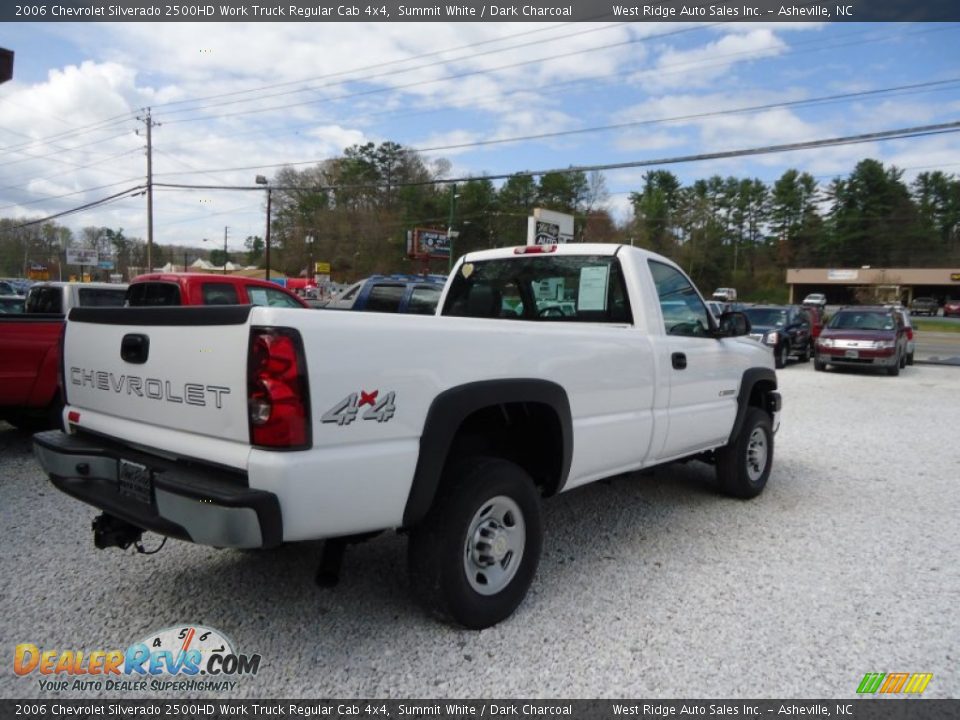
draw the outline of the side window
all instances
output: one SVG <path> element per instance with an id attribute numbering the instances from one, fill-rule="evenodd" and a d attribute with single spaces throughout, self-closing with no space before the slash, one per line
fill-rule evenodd
<path id="1" fill-rule="evenodd" d="M 363 283 L 359 283 L 348 289 L 344 295 L 340 299 L 344 301 L 348 301 L 354 299 L 361 288 Z"/>
<path id="2" fill-rule="evenodd" d="M 408 304 L 407 312 L 413 314 L 420 314 L 431 315 L 435 313 L 436 308 L 441 292 L 439 288 L 424 286 L 419 286 L 414 288 Z"/>
<path id="3" fill-rule="evenodd" d="M 404 285 L 390 284 L 376 284 L 371 290 L 367 300 L 365 310 L 373 312 L 385 312 L 394 313 L 398 312 L 402 299 L 406 289 Z"/>
<path id="4" fill-rule="evenodd" d="M 673 335 L 704 337 L 708 336 L 710 328 L 707 310 L 693 286 L 682 273 L 670 266 L 651 260 L 649 264 L 658 295 L 666 332 Z"/>
<path id="5" fill-rule="evenodd" d="M 58 287 L 40 287 L 30 291 L 25 304 L 25 309 L 27 313 L 48 313 L 63 314 L 62 299 L 62 289 Z"/>
<path id="6" fill-rule="evenodd" d="M 264 288 L 265 293 L 268 305 L 274 307 L 289 307 L 300 308 L 302 306 L 282 291 L 272 289 L 268 288 Z"/>
<path id="7" fill-rule="evenodd" d="M 226 305 L 239 304 L 239 301 L 236 288 L 232 284 L 226 283 L 204 283 L 202 286 L 202 301 L 204 305 Z"/>

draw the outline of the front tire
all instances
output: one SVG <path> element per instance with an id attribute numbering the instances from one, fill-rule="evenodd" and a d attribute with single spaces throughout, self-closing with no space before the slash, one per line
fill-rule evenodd
<path id="1" fill-rule="evenodd" d="M 716 473 L 722 489 L 729 495 L 743 499 L 750 499 L 760 494 L 765 487 L 772 467 L 774 447 L 774 439 L 770 415 L 756 407 L 749 407 L 743 424 L 737 436 L 726 446 L 716 452 Z"/>
<path id="2" fill-rule="evenodd" d="M 906 357 L 907 357 L 907 365 L 913 365 L 914 363 L 914 353 L 908 353 Z"/>
<path id="3" fill-rule="evenodd" d="M 785 342 L 775 350 L 775 369 L 781 369 L 785 367 L 787 363 L 789 354 L 789 349 L 787 343 Z"/>
<path id="4" fill-rule="evenodd" d="M 542 547 L 542 526 L 539 494 L 530 476 L 519 466 L 500 458 L 474 457 L 453 464 L 445 474 L 433 505 L 424 520 L 412 530 L 408 547 L 408 565 L 412 588 L 428 611 L 471 629 L 482 629 L 494 625 L 510 616 L 525 597 L 537 567 Z"/>
<path id="5" fill-rule="evenodd" d="M 901 358 L 898 356 L 896 359 L 895 363 L 887 368 L 887 372 L 889 376 L 897 376 L 900 374 L 901 362 Z"/>
<path id="6" fill-rule="evenodd" d="M 800 357 L 800 361 L 806 363 L 810 361 L 813 351 L 810 343 L 808 343 Z"/>

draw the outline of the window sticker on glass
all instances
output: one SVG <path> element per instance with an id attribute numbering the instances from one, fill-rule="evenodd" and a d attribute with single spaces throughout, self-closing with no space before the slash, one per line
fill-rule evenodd
<path id="1" fill-rule="evenodd" d="M 602 311 L 606 309 L 609 270 L 609 264 L 600 266 L 590 266 L 581 268 L 580 273 L 577 307 L 577 311 Z"/>

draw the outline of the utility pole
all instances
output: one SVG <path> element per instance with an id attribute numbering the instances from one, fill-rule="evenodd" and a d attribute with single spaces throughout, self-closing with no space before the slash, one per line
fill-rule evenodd
<path id="1" fill-rule="evenodd" d="M 270 235 L 271 231 L 271 206 L 272 190 L 268 185 L 267 192 L 267 217 L 265 237 L 265 280 L 270 282 L 270 255 L 271 239 Z"/>
<path id="2" fill-rule="evenodd" d="M 256 184 L 265 186 L 267 194 L 266 228 L 265 235 L 265 280 L 270 281 L 270 258 L 271 240 L 270 236 L 271 228 L 271 209 L 272 189 L 267 178 L 263 175 L 257 175 L 255 179 Z"/>
<path id="3" fill-rule="evenodd" d="M 152 272 L 153 219 L 152 145 L 152 127 L 160 124 L 152 121 L 151 108 L 147 107 L 145 116 L 136 118 L 145 123 L 146 129 L 146 140 L 147 146 L 146 150 L 147 162 L 147 216 L 147 272 Z"/>
<path id="4" fill-rule="evenodd" d="M 448 252 L 448 274 L 452 271 L 453 257 L 453 227 L 457 196 L 457 183 L 452 183 L 450 190 L 450 207 L 449 211 L 447 232 Z"/>

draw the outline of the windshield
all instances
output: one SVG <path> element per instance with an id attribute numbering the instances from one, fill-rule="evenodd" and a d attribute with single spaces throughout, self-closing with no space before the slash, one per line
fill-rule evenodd
<path id="1" fill-rule="evenodd" d="M 890 313 L 875 311 L 861 311 L 851 312 L 838 312 L 830 322 L 828 327 L 832 329 L 879 330 L 894 330 L 894 318 Z"/>
<path id="2" fill-rule="evenodd" d="M 749 318 L 751 325 L 756 326 L 775 326 L 780 327 L 786 324 L 787 314 L 787 310 L 756 308 L 749 308 L 743 311 Z"/>

